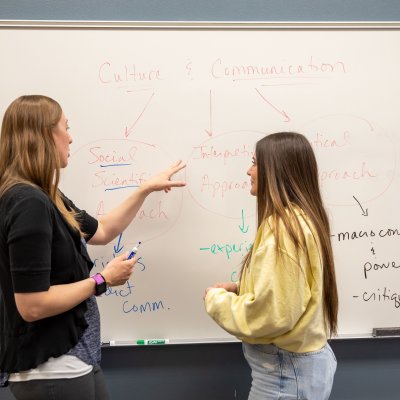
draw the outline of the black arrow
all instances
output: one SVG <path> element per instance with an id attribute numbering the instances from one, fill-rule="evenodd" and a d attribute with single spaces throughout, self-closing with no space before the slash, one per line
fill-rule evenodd
<path id="1" fill-rule="evenodd" d="M 362 211 L 362 215 L 364 216 L 368 216 L 368 209 L 364 210 L 361 204 L 357 199 L 355 196 L 352 197 L 356 200 L 360 207 Z"/>

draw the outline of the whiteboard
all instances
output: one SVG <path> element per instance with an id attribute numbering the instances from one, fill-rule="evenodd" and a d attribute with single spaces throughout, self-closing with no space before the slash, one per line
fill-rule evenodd
<path id="1" fill-rule="evenodd" d="M 97 216 L 107 213 L 145 179 L 178 159 L 186 160 L 187 168 L 178 178 L 187 180 L 186 189 L 150 194 L 132 225 L 108 246 L 88 248 L 98 271 L 115 255 L 128 250 L 140 239 L 140 260 L 132 277 L 125 286 L 110 289 L 99 299 L 103 340 L 121 342 L 145 338 L 167 338 L 177 342 L 234 340 L 206 315 L 202 300 L 204 288 L 216 282 L 236 279 L 242 258 L 251 244 L 255 234 L 255 199 L 249 195 L 249 179 L 246 173 L 256 141 L 268 133 L 287 130 L 303 132 L 312 144 L 318 158 L 323 195 L 330 215 L 340 300 L 339 334 L 352 337 L 370 335 L 374 327 L 400 326 L 400 216 L 399 205 L 400 183 L 398 166 L 400 90 L 400 31 L 395 29 L 163 29 L 4 28 L 0 29 L 0 50 L 1 117 L 9 102 L 23 94 L 46 94 L 59 101 L 70 123 L 73 140 L 69 165 L 62 175 L 61 190 L 80 207 Z"/>

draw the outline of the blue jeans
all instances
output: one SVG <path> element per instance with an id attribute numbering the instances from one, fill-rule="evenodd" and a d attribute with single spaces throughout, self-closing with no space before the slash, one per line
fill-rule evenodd
<path id="1" fill-rule="evenodd" d="M 243 349 L 244 355 L 252 371 L 252 384 L 248 400 L 327 400 L 330 395 L 337 363 L 334 353 L 328 343 L 321 349 L 313 352 L 303 353 L 295 353 L 284 350 L 274 345 L 251 344 L 243 343 Z"/>

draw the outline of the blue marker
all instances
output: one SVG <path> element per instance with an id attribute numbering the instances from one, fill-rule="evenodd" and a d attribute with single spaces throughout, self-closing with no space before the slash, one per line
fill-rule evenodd
<path id="1" fill-rule="evenodd" d="M 126 259 L 130 259 L 133 258 L 136 254 L 138 250 L 139 245 L 140 247 L 141 242 L 139 241 L 136 246 L 134 246 L 129 254 L 128 258 Z"/>

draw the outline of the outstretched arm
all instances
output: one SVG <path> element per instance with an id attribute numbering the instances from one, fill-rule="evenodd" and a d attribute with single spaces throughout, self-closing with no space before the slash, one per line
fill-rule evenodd
<path id="1" fill-rule="evenodd" d="M 98 228 L 94 236 L 89 241 L 90 244 L 107 244 L 125 230 L 132 221 L 141 207 L 145 199 L 151 192 L 164 190 L 166 192 L 170 191 L 173 187 L 182 187 L 187 184 L 182 181 L 175 181 L 171 180 L 172 176 L 187 166 L 181 161 L 177 162 L 168 168 L 160 172 L 145 182 L 125 200 L 119 205 L 106 215 L 100 218 Z"/>

